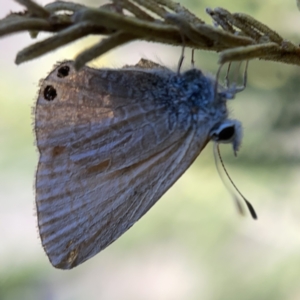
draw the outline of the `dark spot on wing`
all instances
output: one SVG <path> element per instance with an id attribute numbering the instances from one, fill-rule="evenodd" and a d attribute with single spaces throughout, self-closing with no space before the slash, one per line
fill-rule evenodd
<path id="1" fill-rule="evenodd" d="M 62 78 L 63 78 L 68 76 L 70 71 L 70 67 L 68 66 L 63 66 L 59 68 L 57 72 L 57 77 Z"/>
<path id="2" fill-rule="evenodd" d="M 44 96 L 45 100 L 50 101 L 54 100 L 56 98 L 57 94 L 56 90 L 53 86 L 49 85 L 44 89 Z"/>

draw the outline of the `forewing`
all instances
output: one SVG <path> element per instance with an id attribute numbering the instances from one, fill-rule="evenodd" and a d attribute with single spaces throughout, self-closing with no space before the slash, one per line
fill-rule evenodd
<path id="1" fill-rule="evenodd" d="M 85 67 L 77 73 L 73 68 L 72 62 L 65 62 L 54 69 L 41 85 L 35 113 L 35 127 L 40 157 L 36 177 L 36 201 L 39 230 L 43 246 L 52 264 L 56 267 L 66 269 L 76 266 L 99 252 L 115 240 L 136 222 L 148 210 L 188 167 L 208 141 L 195 136 L 195 130 L 181 130 L 164 104 L 159 102 L 146 91 L 151 90 L 151 84 L 155 88 L 157 80 L 164 80 L 164 75 L 135 70 L 96 70 Z M 192 141 L 197 140 L 197 145 Z"/>

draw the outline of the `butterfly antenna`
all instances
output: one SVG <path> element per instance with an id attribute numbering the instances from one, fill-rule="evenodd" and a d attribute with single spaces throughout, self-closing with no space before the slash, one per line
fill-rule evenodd
<path id="1" fill-rule="evenodd" d="M 220 165 L 219 162 L 221 162 L 222 167 L 226 175 L 234 188 L 238 193 L 244 201 L 253 219 L 257 219 L 257 215 L 252 205 L 242 194 L 236 186 L 229 175 L 226 169 L 220 153 L 219 144 L 215 142 L 214 149 L 214 154 L 215 162 L 217 169 L 218 172 L 225 186 L 232 196 L 237 208 L 238 212 L 242 215 L 246 214 L 245 213 L 241 203 L 238 197 L 232 192 L 230 188 L 227 184 L 224 178 L 220 169 Z"/>

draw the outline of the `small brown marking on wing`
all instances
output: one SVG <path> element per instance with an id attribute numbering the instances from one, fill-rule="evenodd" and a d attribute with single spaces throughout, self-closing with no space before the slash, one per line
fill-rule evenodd
<path id="1" fill-rule="evenodd" d="M 66 147 L 62 146 L 55 146 L 52 151 L 53 158 L 54 157 L 55 157 L 63 153 Z"/>
<path id="2" fill-rule="evenodd" d="M 87 173 L 100 173 L 104 171 L 108 168 L 110 164 L 110 160 L 107 160 L 103 161 L 98 164 L 87 169 Z"/>

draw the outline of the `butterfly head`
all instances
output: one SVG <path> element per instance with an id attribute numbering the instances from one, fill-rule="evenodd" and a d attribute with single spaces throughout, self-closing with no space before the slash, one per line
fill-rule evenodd
<path id="1" fill-rule="evenodd" d="M 216 124 L 213 128 L 210 133 L 210 136 L 211 140 L 217 143 L 231 143 L 233 147 L 234 152 L 235 156 L 237 152 L 238 151 L 241 144 L 242 138 L 242 127 L 241 123 L 237 120 L 232 120 L 228 119 L 220 123 Z"/>

